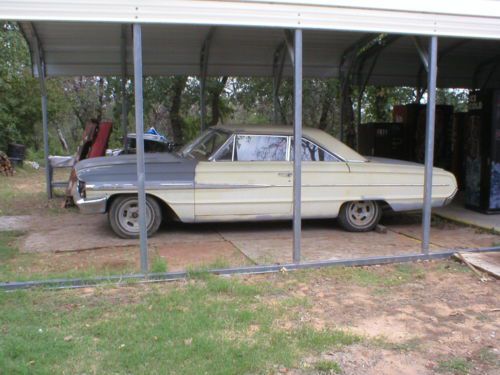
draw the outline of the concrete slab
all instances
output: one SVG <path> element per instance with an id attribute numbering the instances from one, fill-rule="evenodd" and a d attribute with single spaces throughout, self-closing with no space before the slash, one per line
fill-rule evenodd
<path id="1" fill-rule="evenodd" d="M 431 229 L 431 234 L 430 239 L 431 243 L 431 247 L 430 251 L 437 251 L 445 249 L 462 249 L 484 247 L 488 247 L 500 245 L 500 235 L 482 229 L 477 227 L 465 226 L 448 221 L 437 220 L 433 219 Z M 421 242 L 422 238 L 421 218 L 421 214 L 395 214 L 384 218 L 384 222 L 388 229 L 401 235 L 409 237 Z"/>
<path id="2" fill-rule="evenodd" d="M 131 246 L 138 245 L 138 240 L 125 240 L 117 237 L 110 228 L 105 215 L 82 215 L 78 213 L 68 213 L 63 215 L 32 220 L 29 233 L 20 241 L 20 251 L 29 253 L 46 252 L 80 251 L 118 246 Z M 214 230 L 206 226 L 194 225 L 190 228 L 174 223 L 172 227 L 164 225 L 154 237 L 148 239 L 149 245 L 162 244 L 168 242 L 169 244 L 182 243 L 195 243 L 224 240 Z"/>
<path id="3" fill-rule="evenodd" d="M 500 214 L 485 214 L 465 208 L 464 204 L 464 200 L 462 196 L 457 196 L 451 204 L 447 206 L 439 208 L 433 210 L 433 213 L 444 218 L 468 225 L 476 226 L 483 229 L 495 231 L 496 233 L 500 234 Z"/>
<path id="4" fill-rule="evenodd" d="M 151 251 L 165 258 L 174 269 L 224 260 L 226 264 L 233 266 L 252 263 L 261 264 L 279 264 L 292 262 L 292 227 L 290 222 L 262 222 L 252 223 L 191 224 L 173 223 L 165 224 L 156 235 L 148 240 Z M 302 261 L 316 261 L 338 259 L 349 259 L 375 256 L 419 253 L 421 245 L 421 232 L 420 215 L 405 214 L 385 217 L 382 223 L 388 228 L 387 233 L 370 232 L 366 233 L 350 233 L 341 229 L 335 220 L 307 220 L 303 222 L 302 249 Z M 20 248 L 22 252 L 37 253 L 60 252 L 83 252 L 93 250 L 104 253 L 111 249 L 130 248 L 132 260 L 138 248 L 138 240 L 124 240 L 116 237 L 109 227 L 105 215 L 82 215 L 75 211 L 59 215 L 39 217 L 34 216 L 29 220 L 30 226 L 27 235 L 20 239 Z M 432 251 L 447 248 L 461 248 L 491 246 L 500 243 L 500 236 L 471 228 L 443 222 L 442 226 L 433 227 L 431 233 Z"/>
<path id="5" fill-rule="evenodd" d="M 0 216 L 0 231 L 20 231 L 28 229 L 30 226 L 30 222 L 31 216 L 27 215 L 22 215 L 20 216 Z"/>
<path id="6" fill-rule="evenodd" d="M 420 251 L 420 242 L 412 238 L 393 232 L 382 234 L 376 232 L 360 233 L 349 233 L 339 228 L 333 221 L 325 220 L 323 221 L 305 221 L 303 225 L 302 238 L 302 260 L 307 261 L 359 258 L 364 257 L 415 253 Z M 222 237 L 231 242 L 247 256 L 259 264 L 279 264 L 292 262 L 292 229 L 290 223 L 271 222 L 269 223 L 256 223 L 220 224 L 215 227 Z"/>

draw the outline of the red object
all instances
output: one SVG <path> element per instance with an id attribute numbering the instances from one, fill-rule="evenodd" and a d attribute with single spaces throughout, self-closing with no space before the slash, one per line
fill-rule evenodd
<path id="1" fill-rule="evenodd" d="M 86 126 L 83 135 L 82 141 L 77 150 L 75 157 L 75 164 L 79 161 L 84 159 L 105 156 L 105 154 L 112 128 L 112 122 L 108 121 L 104 121 L 99 123 L 95 120 L 91 120 Z M 74 205 L 72 194 L 74 189 L 76 188 L 76 184 L 77 178 L 74 166 L 71 172 L 66 190 L 66 199 L 63 207 L 68 207 Z"/>
<path id="2" fill-rule="evenodd" d="M 112 122 L 106 121 L 99 124 L 97 133 L 94 140 L 93 140 L 91 148 L 88 154 L 88 158 L 92 158 L 97 157 L 104 156 L 107 148 L 109 139 L 112 129 Z"/>

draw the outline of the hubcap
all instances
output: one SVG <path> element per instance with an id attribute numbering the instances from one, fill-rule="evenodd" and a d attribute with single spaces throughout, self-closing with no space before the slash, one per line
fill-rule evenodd
<path id="1" fill-rule="evenodd" d="M 368 226 L 372 223 L 376 216 L 376 207 L 374 202 L 370 201 L 357 201 L 355 202 L 351 202 L 348 209 L 348 218 L 352 225 L 359 227 L 364 227 Z"/>
<path id="2" fill-rule="evenodd" d="M 126 231 L 134 233 L 139 233 L 139 209 L 137 200 L 130 200 L 121 205 L 117 213 L 119 225 Z M 151 207 L 146 203 L 146 218 L 147 228 L 149 229 L 151 222 Z"/>

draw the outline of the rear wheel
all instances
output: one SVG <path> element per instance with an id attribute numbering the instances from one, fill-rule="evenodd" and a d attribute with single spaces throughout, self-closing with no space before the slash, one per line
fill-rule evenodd
<path id="1" fill-rule="evenodd" d="M 121 196 L 112 201 L 108 214 L 108 218 L 110 225 L 113 230 L 119 237 L 128 239 L 139 237 L 139 209 L 137 196 Z M 158 229 L 162 220 L 162 214 L 161 209 L 158 203 L 154 198 L 147 196 L 146 199 L 146 224 L 148 236 L 153 235 Z"/>
<path id="2" fill-rule="evenodd" d="M 344 229 L 351 232 L 364 232 L 373 230 L 378 223 L 381 217 L 381 209 L 379 205 L 376 201 L 353 201 L 344 203 L 340 211 L 338 219 L 339 222 Z"/>

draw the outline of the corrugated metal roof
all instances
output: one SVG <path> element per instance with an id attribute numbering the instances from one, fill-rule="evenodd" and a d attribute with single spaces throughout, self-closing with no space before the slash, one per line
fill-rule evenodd
<path id="1" fill-rule="evenodd" d="M 120 41 L 121 25 L 112 23 L 40 22 L 31 23 L 42 44 L 48 75 L 120 75 Z M 285 40 L 284 30 L 273 28 L 256 28 L 223 26 L 214 28 L 209 56 L 208 74 L 216 76 L 272 76 L 273 60 L 275 51 Z M 210 26 L 145 24 L 143 28 L 143 62 L 145 75 L 198 75 L 200 71 L 200 51 L 203 43 L 210 30 Z M 492 39 L 439 38 L 439 64 L 438 85 L 444 87 L 474 87 L 474 73 L 484 62 L 493 61 L 500 56 L 500 42 Z M 339 66 L 344 51 L 365 35 L 365 33 L 325 30 L 304 30 L 304 77 L 337 77 Z M 373 72 L 370 82 L 374 84 L 393 85 L 416 85 L 419 71 L 424 82 L 426 77 L 412 37 L 400 35 L 398 39 L 382 51 Z M 500 69 L 490 77 L 488 86 L 500 86 Z M 128 45 L 129 74 L 132 74 L 131 30 L 129 28 Z M 284 74 L 290 76 L 292 72 L 290 59 L 287 54 Z M 486 70 L 477 74 L 479 85 L 490 70 L 486 65 Z M 370 68 L 369 60 L 361 71 L 363 78 Z"/>
<path id="2" fill-rule="evenodd" d="M 0 18 L 21 21 L 28 36 L 37 34 L 43 51 L 48 75 L 120 75 L 120 47 L 121 23 L 143 22 L 143 51 L 144 75 L 200 74 L 200 51 L 212 25 L 217 25 L 210 48 L 208 75 L 255 76 L 271 76 L 274 52 L 284 41 L 284 28 L 304 28 L 304 77 L 330 77 L 338 75 L 340 61 L 345 50 L 368 32 L 397 34 L 402 36 L 380 54 L 373 72 L 371 83 L 394 85 L 415 85 L 419 72 L 424 73 L 412 37 L 402 35 L 439 35 L 440 62 L 438 80 L 439 86 L 472 87 L 477 79 L 485 76 L 500 54 L 500 1 L 485 0 L 448 2 L 423 0 L 419 1 L 389 0 L 372 1 L 364 0 L 172 0 L 88 0 L 84 1 L 48 0 L 1 0 L 0 5 Z M 500 72 L 493 72 L 488 85 L 500 85 Z M 287 55 L 284 74 L 291 75 L 291 62 Z M 131 34 L 129 36 L 129 73 L 131 73 Z M 368 61 L 360 72 L 365 75 L 371 65 Z"/>

